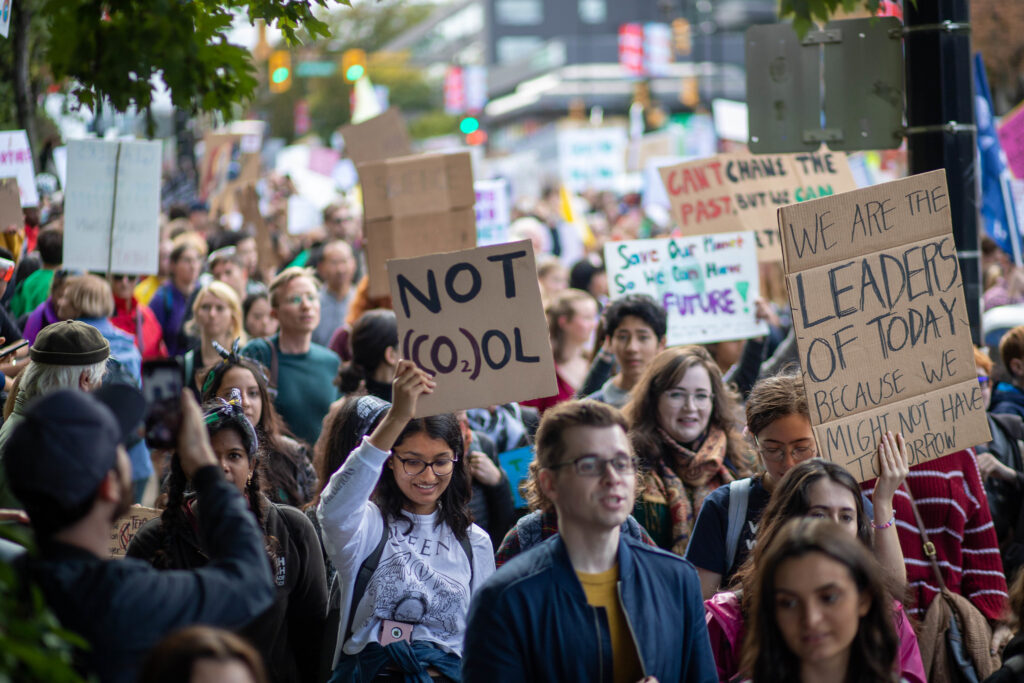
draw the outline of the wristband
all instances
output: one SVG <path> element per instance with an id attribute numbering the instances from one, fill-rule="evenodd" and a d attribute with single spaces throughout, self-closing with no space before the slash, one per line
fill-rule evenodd
<path id="1" fill-rule="evenodd" d="M 871 526 L 877 530 L 881 530 L 886 529 L 892 526 L 895 522 L 895 514 L 894 511 L 889 521 L 881 525 L 876 524 L 872 519 Z"/>

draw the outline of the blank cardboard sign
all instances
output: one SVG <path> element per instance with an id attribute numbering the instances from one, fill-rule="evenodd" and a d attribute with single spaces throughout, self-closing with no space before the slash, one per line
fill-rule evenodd
<path id="1" fill-rule="evenodd" d="M 340 132 L 345 141 L 345 155 L 358 165 L 366 162 L 407 155 L 411 150 L 409 139 L 405 124 L 398 109 L 391 108 L 383 113 L 362 123 L 341 127 Z"/>
<path id="2" fill-rule="evenodd" d="M 434 393 L 419 398 L 417 417 L 554 395 L 557 391 L 553 358 L 536 275 L 532 244 L 528 240 L 512 243 L 387 262 L 391 293 L 398 324 L 400 355 L 435 375 L 437 387 Z"/>
<path id="3" fill-rule="evenodd" d="M 21 205 L 19 186 L 16 178 L 11 177 L 7 178 L 0 178 L 0 230 L 12 225 L 20 227 L 24 226 L 24 217 Z"/>
<path id="4" fill-rule="evenodd" d="M 669 199 L 674 221 L 684 236 L 753 230 L 758 238 L 758 261 L 777 261 L 781 259 L 775 213 L 779 207 L 857 189 L 845 153 L 824 150 L 814 153 L 753 155 L 737 153 L 721 155 L 659 169 Z"/>
<path id="5" fill-rule="evenodd" d="M 805 389 L 820 455 L 847 468 L 860 482 L 878 476 L 876 448 L 885 431 L 904 433 L 911 466 L 991 440 L 983 400 L 976 376 L 969 323 L 953 237 L 945 172 L 939 170 L 868 188 L 781 208 L 778 213 L 787 282 Z"/>

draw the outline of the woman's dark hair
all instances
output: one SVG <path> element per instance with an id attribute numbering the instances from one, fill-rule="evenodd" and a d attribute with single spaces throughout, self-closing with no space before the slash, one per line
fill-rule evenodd
<path id="1" fill-rule="evenodd" d="M 805 517 L 811 508 L 810 488 L 822 479 L 827 479 L 849 491 L 852 495 L 857 516 L 857 539 L 869 550 L 873 545 L 873 538 L 869 519 L 864 507 L 861 491 L 855 479 L 843 467 L 821 459 L 811 459 L 795 466 L 789 470 L 777 485 L 761 517 L 756 546 L 733 577 L 733 584 L 743 586 L 743 602 L 746 608 L 750 606 L 749 597 L 753 592 L 756 570 L 760 565 L 762 555 L 783 526 L 792 519 Z"/>
<path id="2" fill-rule="evenodd" d="M 253 305 L 260 300 L 266 300 L 269 304 L 269 294 L 265 291 L 259 291 L 254 293 L 253 293 L 246 296 L 242 304 L 243 318 L 243 322 L 247 317 Z"/>
<path id="3" fill-rule="evenodd" d="M 866 614 L 859 619 L 858 630 L 850 646 L 849 662 L 844 682 L 849 683 L 872 683 L 898 680 L 895 666 L 899 644 L 893 625 L 892 600 L 885 585 L 883 572 L 866 547 L 840 530 L 834 522 L 825 519 L 791 519 L 783 526 L 761 554 L 753 584 L 752 608 L 747 623 L 741 669 L 756 683 L 786 683 L 800 680 L 801 663 L 797 655 L 790 650 L 778 626 L 776 614 L 776 578 L 779 567 L 786 561 L 817 553 L 846 567 L 859 595 L 869 595 L 870 605 Z"/>
<path id="4" fill-rule="evenodd" d="M 282 491 L 286 500 L 301 501 L 305 499 L 299 490 L 290 466 L 283 459 L 292 456 L 292 447 L 287 440 L 295 438 L 287 427 L 277 411 L 270 395 L 266 370 L 260 363 L 249 358 L 232 353 L 228 358 L 217 364 L 210 370 L 202 387 L 202 401 L 207 402 L 215 399 L 227 372 L 235 368 L 243 368 L 250 372 L 258 385 L 262 404 L 260 420 L 254 427 L 263 445 L 264 456 L 259 465 L 268 491 Z"/>
<path id="5" fill-rule="evenodd" d="M 259 653 L 241 637 L 225 630 L 206 626 L 191 626 L 167 636 L 147 655 L 140 672 L 139 683 L 180 683 L 190 681 L 197 661 L 207 659 L 221 662 L 238 661 L 247 668 L 254 683 L 268 683 L 269 679 Z"/>
<path id="6" fill-rule="evenodd" d="M 372 377 L 377 368 L 385 361 L 385 352 L 388 347 L 398 347 L 398 335 L 397 322 L 394 311 L 385 309 L 376 309 L 364 312 L 354 324 L 348 340 L 352 351 L 352 360 L 341 367 L 337 380 L 337 384 L 344 395 L 365 391 L 365 380 Z"/>
<path id="7" fill-rule="evenodd" d="M 315 446 L 313 464 L 319 482 L 313 498 L 306 507 L 314 507 L 319 504 L 321 494 L 332 476 L 341 466 L 353 450 L 358 447 L 363 437 L 373 431 L 383 418 L 391 404 L 374 396 L 351 396 L 332 406 L 323 422 L 323 428 Z"/>
<path id="8" fill-rule="evenodd" d="M 464 456 L 463 439 L 456 417 L 451 413 L 410 420 L 393 447 L 397 448 L 410 436 L 421 433 L 431 438 L 444 441 L 456 459 L 449 483 L 439 500 L 439 511 L 437 527 L 446 522 L 460 540 L 466 538 L 471 521 L 468 505 L 471 489 Z M 406 498 L 398 486 L 393 469 L 386 465 L 373 496 L 374 503 L 393 521 L 404 517 L 412 527 L 412 520 L 405 516 L 404 509 Z"/>
<path id="9" fill-rule="evenodd" d="M 631 393 L 630 400 L 622 410 L 630 425 L 629 436 L 635 452 L 645 466 L 650 467 L 661 457 L 664 438 L 659 434 L 658 405 L 661 395 L 676 386 L 692 367 L 703 367 L 709 375 L 713 398 L 709 424 L 721 428 L 727 436 L 726 458 L 735 468 L 737 478 L 753 474 L 753 458 L 741 435 L 737 430 L 734 415 L 738 396 L 723 382 L 720 369 L 706 350 L 700 346 L 683 346 L 664 350 L 654 358 Z"/>
<path id="10" fill-rule="evenodd" d="M 165 569 L 175 568 L 169 549 L 175 546 L 175 536 L 192 536 L 192 531 L 185 512 L 185 495 L 188 481 L 177 457 L 173 457 L 166 485 L 167 493 L 167 504 L 161 516 L 164 543 L 151 560 L 154 567 Z M 253 429 L 240 406 L 235 406 L 220 399 L 203 402 L 204 418 L 210 438 L 224 429 L 234 429 L 248 449 Z M 245 493 L 249 503 L 249 508 L 256 518 L 259 528 L 263 531 L 268 501 L 262 493 L 262 485 L 258 463 L 261 458 L 261 449 L 258 443 L 255 452 L 248 455 L 250 466 L 255 458 L 258 465 L 253 468 L 246 485 Z M 278 555 L 278 542 L 274 537 L 264 537 L 267 551 L 272 563 Z"/>

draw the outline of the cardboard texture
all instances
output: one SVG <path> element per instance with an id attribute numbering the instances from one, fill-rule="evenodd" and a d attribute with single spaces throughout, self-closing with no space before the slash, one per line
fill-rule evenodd
<path id="1" fill-rule="evenodd" d="M 363 194 L 364 220 L 370 221 L 393 217 L 417 215 L 470 207 L 475 204 L 471 158 L 469 152 L 425 154 L 395 158 L 364 164 L 358 167 Z"/>
<path id="2" fill-rule="evenodd" d="M 613 300 L 629 294 L 648 294 L 667 311 L 668 322 L 666 341 L 669 346 L 743 339 L 768 334 L 767 324 L 757 321 L 754 303 L 760 288 L 756 241 L 752 231 L 737 233 L 718 233 L 713 235 L 612 242 L 605 243 L 605 263 L 608 271 L 610 295 Z"/>
<path id="3" fill-rule="evenodd" d="M 162 145 L 157 141 L 124 141 L 74 140 L 69 143 L 68 160 L 68 185 L 65 197 L 63 256 L 64 267 L 92 271 L 147 275 L 157 273 L 159 262 L 159 225 Z"/>
<path id="4" fill-rule="evenodd" d="M 0 230 L 12 225 L 21 228 L 24 224 L 24 217 L 21 205 L 18 183 L 15 177 L 9 178 L 0 178 Z"/>
<path id="5" fill-rule="evenodd" d="M 388 277 L 384 265 L 390 258 L 409 258 L 476 247 L 476 231 L 474 206 L 476 199 L 469 153 L 456 153 L 416 155 L 369 163 L 359 167 L 363 198 L 369 285 L 369 296 L 378 297 L 388 295 Z"/>
<path id="6" fill-rule="evenodd" d="M 141 506 L 133 505 L 127 514 L 119 518 L 112 523 L 109 548 L 109 557 L 119 559 L 124 557 L 128 546 L 131 540 L 142 525 L 162 514 L 161 510 Z"/>
<path id="7" fill-rule="evenodd" d="M 369 296 L 374 297 L 386 296 L 390 292 L 387 263 L 391 258 L 412 258 L 431 254 L 469 249 L 476 246 L 475 211 L 470 208 L 455 211 L 375 221 L 365 225 L 367 267 L 369 283 Z"/>
<path id="8" fill-rule="evenodd" d="M 876 477 L 878 439 L 886 430 L 904 431 L 912 466 L 990 440 L 982 393 L 977 381 L 963 289 L 953 239 L 945 172 L 939 170 L 849 193 L 785 207 L 778 212 L 786 275 L 802 372 L 820 455 L 845 467 L 860 481 Z"/>
<path id="9" fill-rule="evenodd" d="M 263 264 L 277 264 L 278 256 L 274 247 L 269 224 L 263 219 L 259 206 L 259 197 L 254 184 L 247 183 L 236 188 L 235 193 L 235 202 L 243 218 L 243 229 L 254 236 L 256 243 L 258 255 L 258 263 Z"/>
<path id="10" fill-rule="evenodd" d="M 0 131 L 0 178 L 7 177 L 16 177 L 18 181 L 22 207 L 34 207 L 39 205 L 39 198 L 35 180 L 35 174 L 32 153 L 27 135 L 24 130 Z"/>
<path id="11" fill-rule="evenodd" d="M 694 235 L 751 230 L 756 232 L 759 261 L 779 261 L 781 257 L 775 212 L 782 206 L 853 190 L 857 187 L 844 152 L 823 151 L 813 153 L 785 154 L 772 155 L 726 154 L 659 169 L 669 200 L 673 218 L 682 235 Z"/>
<path id="12" fill-rule="evenodd" d="M 417 408 L 417 417 L 553 395 L 557 392 L 553 359 L 536 276 L 534 254 L 529 240 L 505 244 L 387 262 L 391 293 L 398 324 L 400 354 L 435 375 L 437 387 L 433 394 L 420 397 Z"/>
<path id="13" fill-rule="evenodd" d="M 411 148 L 405 124 L 398 109 L 391 108 L 383 113 L 369 120 L 359 124 L 344 126 L 339 130 L 345 141 L 345 154 L 357 165 L 372 161 L 411 154 Z"/>

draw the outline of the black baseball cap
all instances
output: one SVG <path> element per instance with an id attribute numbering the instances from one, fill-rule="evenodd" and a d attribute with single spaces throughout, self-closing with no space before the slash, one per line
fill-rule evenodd
<path id="1" fill-rule="evenodd" d="M 64 389 L 46 394 L 30 403 L 20 424 L 15 427 L 4 448 L 3 458 L 9 484 L 16 497 L 23 501 L 53 500 L 67 507 L 83 503 L 92 495 L 109 471 L 115 468 L 117 457 L 117 445 L 132 439 L 144 415 L 145 399 L 139 390 L 129 385 L 118 384 L 103 386 L 92 393 L 71 389 Z"/>

